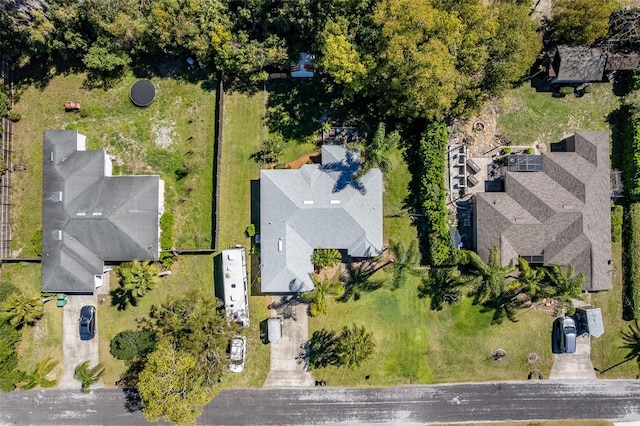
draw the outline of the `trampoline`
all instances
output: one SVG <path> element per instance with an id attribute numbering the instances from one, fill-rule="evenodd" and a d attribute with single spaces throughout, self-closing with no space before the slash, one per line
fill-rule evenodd
<path id="1" fill-rule="evenodd" d="M 130 92 L 130 98 L 133 103 L 137 106 L 141 107 L 145 107 L 151 104 L 155 98 L 156 92 L 155 87 L 151 81 L 147 79 L 140 79 L 134 83 L 131 87 Z"/>

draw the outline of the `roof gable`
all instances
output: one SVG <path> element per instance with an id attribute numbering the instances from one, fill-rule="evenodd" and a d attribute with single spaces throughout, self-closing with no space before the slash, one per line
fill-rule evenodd
<path id="1" fill-rule="evenodd" d="M 49 292 L 94 292 L 94 276 L 103 274 L 104 261 L 126 261 L 136 259 L 158 260 L 158 241 L 159 235 L 158 222 L 161 211 L 161 182 L 158 176 L 111 176 L 105 151 L 84 151 L 84 137 L 75 131 L 44 131 L 42 224 L 43 224 L 42 290 Z"/>
<path id="2" fill-rule="evenodd" d="M 382 250 L 382 173 L 376 168 L 355 183 L 352 178 L 360 165 L 359 155 L 340 146 L 323 146 L 323 165 L 306 165 L 296 170 L 261 170 L 260 188 L 261 222 L 260 230 L 261 242 L 261 289 L 266 292 L 294 292 L 311 290 L 314 286 L 309 276 L 313 271 L 311 259 L 314 249 L 327 248 L 345 249 L 352 256 L 368 257 L 378 255 Z"/>
<path id="3" fill-rule="evenodd" d="M 543 154 L 543 172 L 506 172 L 504 193 L 478 193 L 475 199 L 475 220 L 476 248 L 481 257 L 488 259 L 490 247 L 498 246 L 511 256 L 502 256 L 503 263 L 523 255 L 544 255 L 544 264 L 574 265 L 577 271 L 585 274 L 586 280 L 583 288 L 587 290 L 604 290 L 612 287 L 609 262 L 611 258 L 610 213 L 609 144 L 607 132 L 579 132 L 573 137 L 568 139 L 567 148 L 570 152 L 553 152 Z"/>

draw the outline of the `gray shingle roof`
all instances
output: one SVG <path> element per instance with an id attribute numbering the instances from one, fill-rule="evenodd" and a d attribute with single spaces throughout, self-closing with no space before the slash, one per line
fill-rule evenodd
<path id="1" fill-rule="evenodd" d="M 574 83 L 595 82 L 602 81 L 604 74 L 606 59 L 606 54 L 601 48 L 592 48 L 588 46 L 558 46 L 556 56 L 554 59 L 554 68 L 556 72 L 556 77 L 553 82 L 556 83 L 565 83 L 569 84 Z"/>
<path id="2" fill-rule="evenodd" d="M 382 224 L 382 174 L 379 169 L 373 169 L 356 183 L 350 178 L 360 165 L 359 155 L 340 146 L 324 145 L 322 151 L 323 165 L 306 165 L 296 170 L 262 170 L 260 179 L 261 289 L 265 292 L 285 293 L 313 290 L 313 284 L 309 276 L 313 271 L 311 259 L 314 249 L 326 248 L 345 249 L 353 257 L 370 257 L 380 254 L 383 247 Z"/>
<path id="3" fill-rule="evenodd" d="M 117 262 L 138 259 L 158 260 L 159 220 L 162 184 L 158 176 L 110 176 L 110 160 L 104 151 L 84 151 L 83 142 L 85 138 L 74 131 L 44 131 L 42 227 L 42 292 L 94 292 L 94 276 L 102 274 L 105 261 Z"/>
<path id="4" fill-rule="evenodd" d="M 518 255 L 544 255 L 544 264 L 572 265 L 586 276 L 585 290 L 606 290 L 612 287 L 611 270 L 610 199 L 609 156 L 609 138 L 607 132 L 579 132 L 567 139 L 567 150 L 576 152 L 552 152 L 543 154 L 543 172 L 506 172 L 504 193 L 478 193 L 475 199 L 476 247 L 480 256 L 487 260 L 490 249 L 495 246 L 501 247 L 503 264 L 516 259 Z"/>

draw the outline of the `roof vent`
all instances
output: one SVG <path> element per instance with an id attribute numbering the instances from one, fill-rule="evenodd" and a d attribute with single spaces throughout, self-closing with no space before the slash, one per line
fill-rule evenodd
<path id="1" fill-rule="evenodd" d="M 575 207 L 572 205 L 563 205 L 563 207 L 562 205 L 563 209 L 567 210 L 571 210 Z"/>
<path id="2" fill-rule="evenodd" d="M 63 193 L 64 192 L 60 191 L 58 193 L 58 202 L 62 202 L 63 197 Z"/>
<path id="3" fill-rule="evenodd" d="M 57 230 L 57 238 L 59 241 L 63 241 L 62 240 L 63 235 L 62 230 Z"/>
<path id="4" fill-rule="evenodd" d="M 76 216 L 80 216 L 83 217 L 87 215 L 87 214 L 86 210 L 81 210 L 76 213 Z"/>
<path id="5" fill-rule="evenodd" d="M 102 211 L 94 211 L 92 214 L 92 216 L 102 216 Z"/>
<path id="6" fill-rule="evenodd" d="M 278 251 L 280 251 L 280 253 L 283 249 L 283 242 L 281 238 L 279 238 L 278 243 Z"/>
<path id="7" fill-rule="evenodd" d="M 340 204 L 341 201 L 339 200 L 330 200 L 330 204 Z"/>
<path id="8" fill-rule="evenodd" d="M 303 204 L 308 205 L 314 204 L 314 201 L 310 200 L 305 200 L 304 199 Z"/>

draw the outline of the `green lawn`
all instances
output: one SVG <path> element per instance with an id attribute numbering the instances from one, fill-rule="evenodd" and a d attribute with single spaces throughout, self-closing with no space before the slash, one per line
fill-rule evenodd
<path id="1" fill-rule="evenodd" d="M 607 115 L 618 107 L 620 100 L 612 93 L 612 84 L 591 84 L 592 92 L 578 98 L 571 94 L 563 98 L 555 98 L 549 93 L 538 92 L 527 84 L 509 92 L 499 100 L 493 102 L 491 106 L 496 107 L 498 112 L 498 131 L 505 135 L 516 145 L 530 145 L 534 143 L 542 143 L 547 144 L 556 142 L 578 130 L 609 130 Z"/>
<path id="2" fill-rule="evenodd" d="M 18 256 L 30 256 L 34 255 L 31 240 L 34 230 L 41 226 L 42 137 L 45 129 L 76 129 L 87 137 L 88 149 L 104 149 L 115 157 L 113 174 L 159 174 L 165 182 L 165 208 L 176 215 L 175 244 L 177 248 L 206 248 L 211 246 L 211 210 L 214 126 L 215 114 L 215 92 L 202 89 L 199 85 L 173 79 L 153 79 L 157 92 L 156 100 L 147 108 L 136 108 L 129 100 L 128 91 L 135 78 L 130 74 L 109 90 L 83 88 L 84 74 L 71 74 L 55 77 L 43 89 L 32 86 L 23 87 L 15 109 L 23 115 L 21 121 L 14 126 L 14 147 L 13 162 L 27 165 L 27 170 L 12 174 L 12 250 Z M 65 113 L 63 106 L 66 100 L 79 100 L 83 109 L 78 113 Z M 180 169 L 188 170 L 186 177 L 179 179 L 175 172 Z"/>
<path id="3" fill-rule="evenodd" d="M 56 303 L 54 299 L 45 303 L 45 313 L 35 326 L 24 326 L 21 331 L 23 336 L 17 347 L 18 355 L 18 369 L 24 371 L 32 370 L 41 361 L 48 356 L 63 363 L 62 334 L 62 309 L 56 307 Z M 3 282 L 9 282 L 15 286 L 23 293 L 30 296 L 40 296 L 41 269 L 39 264 L 24 264 L 3 264 L 1 278 Z"/>
<path id="4" fill-rule="evenodd" d="M 128 329 L 135 330 L 140 319 L 148 316 L 151 306 L 165 302 L 169 298 L 181 298 L 187 291 L 200 289 L 213 291 L 213 256 L 181 256 L 174 266 L 172 275 L 162 279 L 161 283 L 139 300 L 138 306 L 130 306 L 122 311 L 111 305 L 109 296 L 101 303 L 99 295 L 98 319 L 100 360 L 106 367 L 106 373 L 103 379 L 106 386 L 113 386 L 120 376 L 126 369 L 125 363 L 114 358 L 110 353 L 110 342 L 117 333 Z M 114 273 L 111 273 L 111 289 L 117 288 L 117 279 Z"/>
<path id="5" fill-rule="evenodd" d="M 601 308 L 602 312 L 605 332 L 600 338 L 591 337 L 591 357 L 594 367 L 600 370 L 604 370 L 615 365 L 625 359 L 630 350 L 622 348 L 624 344 L 621 333 L 628 330 L 629 322 L 622 320 L 622 243 L 613 243 L 612 247 L 613 271 L 613 290 L 592 294 L 592 306 Z M 639 374 L 638 364 L 634 360 L 622 364 L 602 374 L 597 377 L 610 379 L 619 378 L 634 378 Z"/>
<path id="6" fill-rule="evenodd" d="M 490 325 L 492 313 L 479 313 L 480 307 L 471 305 L 469 299 L 438 312 L 429 310 L 429 301 L 418 298 L 417 293 L 420 277 L 412 277 L 401 289 L 393 291 L 386 286 L 371 293 L 363 293 L 360 300 L 343 303 L 329 300 L 328 315 L 310 319 L 310 332 L 324 328 L 339 331 L 343 325 L 354 323 L 363 325 L 373 334 L 377 349 L 373 359 L 354 370 L 330 367 L 313 371 L 317 380 L 326 380 L 331 386 L 387 386 L 404 384 L 515 379 L 525 379 L 531 369 L 537 369 L 547 376 L 551 367 L 550 331 L 553 318 L 550 313 L 531 310 L 521 312 L 516 323 L 506 321 L 500 326 Z M 407 216 L 400 215 L 410 176 L 398 149 L 390 153 L 391 168 L 385 177 L 384 210 L 384 224 L 385 238 L 392 241 L 402 241 L 406 244 L 417 238 L 416 230 Z M 497 362 L 490 359 L 491 352 L 500 347 L 508 353 L 505 360 Z M 527 356 L 534 351 L 541 358 L 534 366 L 527 364 Z M 372 281 L 384 281 L 387 277 L 383 270 L 373 277 Z"/>

